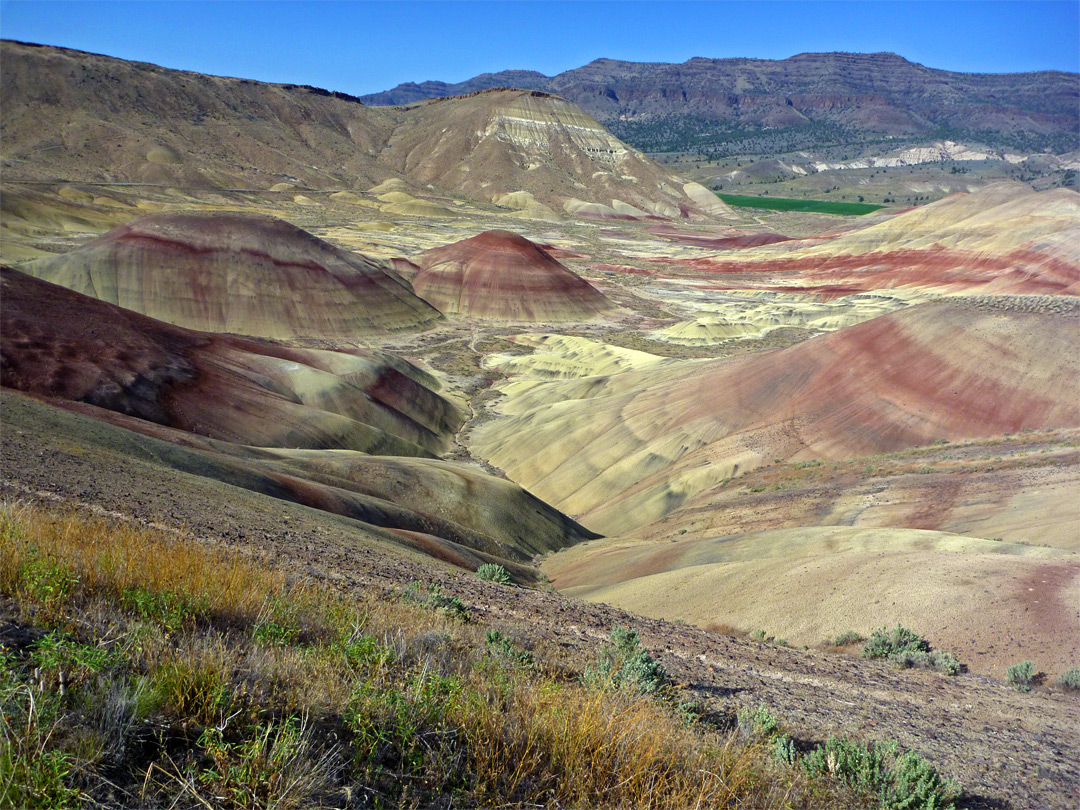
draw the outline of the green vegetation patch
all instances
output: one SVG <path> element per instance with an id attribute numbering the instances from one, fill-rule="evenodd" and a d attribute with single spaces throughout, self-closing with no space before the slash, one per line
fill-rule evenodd
<path id="1" fill-rule="evenodd" d="M 886 206 L 864 203 L 854 203 L 784 198 L 776 198 L 718 193 L 717 196 L 724 202 L 731 206 L 784 211 L 832 214 L 854 216 L 861 216 L 881 209 Z"/>
<path id="2" fill-rule="evenodd" d="M 871 659 L 884 659 L 901 668 L 920 668 L 936 670 L 950 676 L 959 674 L 961 667 L 955 656 L 949 653 L 934 649 L 919 635 L 897 623 L 894 629 L 882 628 L 875 631 L 862 650 L 861 657 Z"/>
<path id="3" fill-rule="evenodd" d="M 808 753 L 801 760 L 804 771 L 814 777 L 832 776 L 862 794 L 877 797 L 883 810 L 952 810 L 964 792 L 960 784 L 942 777 L 928 762 L 912 751 L 901 752 L 896 741 L 869 743 L 833 737 Z M 790 754 L 777 745 L 776 751 L 781 761 Z"/>

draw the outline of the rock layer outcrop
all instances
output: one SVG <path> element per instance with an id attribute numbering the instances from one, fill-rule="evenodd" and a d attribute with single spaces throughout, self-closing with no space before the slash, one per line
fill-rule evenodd
<path id="1" fill-rule="evenodd" d="M 486 74 L 454 85 L 436 81 L 403 84 L 390 90 L 361 97 L 368 104 L 405 104 L 425 98 L 456 95 L 494 86 L 525 88 L 557 93 L 582 106 L 589 114 L 604 122 L 665 122 L 670 133 L 690 124 L 687 130 L 700 137 L 698 122 L 736 122 L 743 128 L 777 128 L 819 122 L 839 124 L 849 131 L 900 134 L 929 133 L 944 125 L 954 130 L 1047 133 L 1076 133 L 1078 122 L 1076 103 L 1080 75 L 1057 71 L 1003 74 L 960 73 L 934 69 L 889 53 L 803 53 L 781 60 L 741 58 L 719 59 L 696 57 L 680 64 L 632 62 L 603 58 L 551 77 L 533 71 L 515 70 Z M 644 139 L 655 136 L 644 127 L 639 134 Z"/>

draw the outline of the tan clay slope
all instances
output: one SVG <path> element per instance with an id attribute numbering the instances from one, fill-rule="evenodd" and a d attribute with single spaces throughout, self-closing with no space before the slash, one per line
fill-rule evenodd
<path id="1" fill-rule="evenodd" d="M 457 98 L 433 100 L 398 111 L 388 111 L 399 124 L 380 159 L 420 184 L 434 183 L 465 192 L 472 197 L 518 206 L 504 197 L 527 190 L 533 200 L 559 211 L 605 218 L 658 216 L 672 218 L 688 215 L 700 217 L 723 216 L 729 209 L 712 194 L 701 195 L 698 184 L 690 184 L 617 139 L 577 106 L 558 97 L 537 92 L 495 90 Z"/>
<path id="2" fill-rule="evenodd" d="M 1080 654 L 1080 562 L 1072 553 L 919 530 L 833 527 L 792 529 L 692 541 L 619 544 L 599 541 L 564 551 L 545 561 L 544 569 L 558 589 L 569 594 L 668 619 L 681 618 L 698 625 L 725 624 L 749 632 L 760 628 L 795 645 L 813 645 L 851 629 L 867 636 L 875 629 L 900 623 L 915 629 L 939 648 L 953 652 L 974 671 L 1003 676 L 1007 666 L 1027 658 L 1037 661 L 1040 669 L 1057 672 L 1074 665 Z"/>
<path id="3" fill-rule="evenodd" d="M 608 377 L 545 383 L 534 381 L 507 386 L 506 417 L 478 427 L 472 435 L 473 449 L 531 491 L 604 534 L 619 534 L 644 525 L 674 510 L 690 496 L 749 469 L 777 460 L 840 459 L 891 451 L 934 442 L 994 435 L 1023 428 L 1070 427 L 1080 424 L 1080 361 L 1075 350 L 1080 318 L 1080 307 L 1064 298 L 1054 311 L 1040 311 L 1020 299 L 988 299 L 983 303 L 951 301 L 919 305 L 774 352 L 720 361 L 694 361 Z"/>
<path id="4" fill-rule="evenodd" d="M 564 266 L 544 249 L 518 234 L 507 231 L 486 231 L 473 237 L 427 251 L 417 258 L 421 270 L 412 281 L 416 293 L 446 315 L 522 321 L 577 321 L 591 319 L 613 306 L 600 292 Z"/>
<path id="5" fill-rule="evenodd" d="M 40 239 L 62 235 L 66 237 L 80 237 L 87 234 L 98 235 L 131 219 L 139 214 L 138 210 L 110 198 L 99 197 L 100 203 L 95 203 L 94 195 L 65 185 L 56 190 L 39 190 L 31 187 L 7 186 L 0 195 L 0 262 L 8 264 L 55 255 L 32 245 Z"/>
<path id="6" fill-rule="evenodd" d="M 251 445 L 299 448 L 340 448 L 383 454 L 423 456 L 444 451 L 463 418 L 456 407 L 436 393 L 437 383 L 427 374 L 394 356 L 370 352 L 347 353 L 284 348 L 186 330 L 4 268 L 2 322 L 3 385 L 27 392 L 83 402 L 202 435 Z"/>
<path id="7" fill-rule="evenodd" d="M 939 443 L 899 452 L 839 461 L 820 461 L 769 464 L 725 484 L 701 489 L 663 520 L 632 532 L 630 538 L 689 540 L 808 525 L 925 529 L 1009 542 L 1042 545 L 1080 553 L 1080 429 L 1030 431 L 961 443 Z"/>
<path id="8" fill-rule="evenodd" d="M 192 329 L 276 338 L 314 337 L 329 339 L 421 329 L 441 320 L 441 315 L 381 266 L 359 254 L 343 251 L 284 221 L 261 215 L 225 213 L 150 214 L 114 229 L 81 248 L 59 256 L 36 260 L 20 267 L 25 272 L 149 316 Z"/>
<path id="9" fill-rule="evenodd" d="M 296 186 L 324 189 L 367 189 L 390 178 L 407 179 L 416 194 L 434 186 L 437 194 L 455 193 L 486 204 L 510 192 L 529 191 L 538 204 L 564 211 L 583 203 L 598 207 L 583 214 L 714 218 L 727 212 L 717 198 L 624 145 L 575 105 L 553 96 L 504 90 L 430 102 L 408 109 L 366 107 L 353 98 L 319 89 L 203 75 L 54 47 L 6 42 L 0 43 L 0 95 L 4 100 L 3 167 L 6 180 L 146 183 L 173 186 L 295 190 Z M 450 210 L 421 199 L 397 203 L 396 213 L 450 215 Z"/>
<path id="10" fill-rule="evenodd" d="M 698 263 L 698 267 L 709 272 L 798 273 L 798 281 L 780 281 L 821 290 L 835 289 L 843 293 L 887 288 L 908 287 L 944 292 L 1080 295 L 1080 194 L 1064 188 L 1038 193 L 1018 183 L 1000 183 L 970 194 L 955 195 L 899 214 L 865 228 L 855 228 L 822 243 L 806 247 L 793 242 L 740 251 L 737 258 Z"/>

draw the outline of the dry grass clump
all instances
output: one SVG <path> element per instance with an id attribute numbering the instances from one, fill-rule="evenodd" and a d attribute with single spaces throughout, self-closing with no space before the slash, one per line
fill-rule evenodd
<path id="1" fill-rule="evenodd" d="M 59 604 L 76 585 L 83 596 L 124 597 L 141 611 L 157 613 L 162 619 L 180 619 L 186 612 L 224 620 L 244 620 L 262 612 L 287 590 L 289 604 L 300 609 L 312 599 L 302 588 L 285 589 L 285 575 L 262 566 L 242 555 L 194 545 L 169 536 L 101 518 L 87 518 L 73 513 L 57 515 L 29 507 L 7 504 L 0 513 L 0 588 L 37 602 L 43 610 Z"/>
<path id="2" fill-rule="evenodd" d="M 565 676 L 566 662 L 539 662 L 510 636 L 465 623 L 455 614 L 397 596 L 357 599 L 296 584 L 242 556 L 102 520 L 8 504 L 0 510 L 0 806 L 62 807 L 80 805 L 241 808 L 502 806 L 623 808 L 840 807 L 836 791 L 773 765 L 759 747 L 687 720 L 671 703 L 627 689 L 595 688 Z"/>
<path id="3" fill-rule="evenodd" d="M 704 629 L 711 632 L 735 638 L 742 638 L 748 636 L 747 632 L 728 623 L 716 620 L 708 622 L 704 625 Z"/>

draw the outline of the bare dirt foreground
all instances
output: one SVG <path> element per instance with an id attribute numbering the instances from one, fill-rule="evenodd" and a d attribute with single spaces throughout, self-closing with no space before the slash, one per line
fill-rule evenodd
<path id="1" fill-rule="evenodd" d="M 809 743 L 840 732 L 869 739 L 895 738 L 965 784 L 971 808 L 1071 808 L 1080 794 L 1080 698 L 1045 686 L 1021 695 L 1002 682 L 969 674 L 948 678 L 930 673 L 898 670 L 845 655 L 796 650 L 726 636 L 582 602 L 555 593 L 498 586 L 418 555 L 390 553 L 353 521 L 213 482 L 196 474 L 161 469 L 149 454 L 137 459 L 122 451 L 123 431 L 4 392 L 0 452 L 0 495 L 8 499 L 36 499 L 112 513 L 119 519 L 185 530 L 206 542 L 249 550 L 296 573 L 349 591 L 393 593 L 414 580 L 435 583 L 467 603 L 479 623 L 512 632 L 533 648 L 561 649 L 568 660 L 591 660 L 614 624 L 637 627 L 646 646 L 663 661 L 674 679 L 716 715 L 728 716 L 740 706 L 766 703 L 796 738 Z"/>

